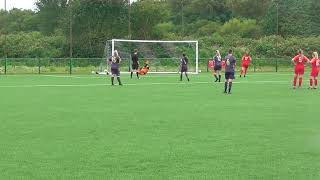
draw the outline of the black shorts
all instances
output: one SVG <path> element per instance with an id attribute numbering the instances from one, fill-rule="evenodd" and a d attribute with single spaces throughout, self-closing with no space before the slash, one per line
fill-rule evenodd
<path id="1" fill-rule="evenodd" d="M 120 77 L 120 72 L 119 68 L 111 68 L 111 70 L 112 76 L 116 77 Z"/>
<path id="2" fill-rule="evenodd" d="M 188 70 L 188 66 L 182 66 L 181 68 L 181 72 L 187 72 Z"/>
<path id="3" fill-rule="evenodd" d="M 214 70 L 217 71 L 221 71 L 222 67 L 223 66 L 214 66 Z"/>
<path id="4" fill-rule="evenodd" d="M 132 70 L 138 70 L 139 69 L 139 65 L 137 64 L 132 64 Z"/>
<path id="5" fill-rule="evenodd" d="M 233 72 L 226 72 L 225 74 L 225 78 L 226 80 L 231 79 L 235 79 L 235 73 Z"/>

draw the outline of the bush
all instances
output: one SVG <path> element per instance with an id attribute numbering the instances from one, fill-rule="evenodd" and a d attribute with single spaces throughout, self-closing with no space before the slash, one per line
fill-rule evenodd
<path id="1" fill-rule="evenodd" d="M 249 37 L 253 38 L 257 38 L 261 36 L 262 34 L 262 28 L 257 24 L 256 20 L 249 20 L 251 19 L 246 20 L 242 20 L 235 18 L 226 23 L 222 26 L 219 32 L 222 35 L 238 35 L 241 37 L 245 37 L 249 38 Z"/>
<path id="2" fill-rule="evenodd" d="M 167 39 L 174 35 L 173 34 L 172 32 L 173 32 L 175 27 L 172 22 L 165 22 L 167 23 L 162 23 L 158 24 L 155 26 L 153 31 L 155 36 L 159 39 Z"/>
<path id="3" fill-rule="evenodd" d="M 4 35 L 0 35 L 0 49 L 6 49 L 8 52 L 8 57 L 13 58 L 26 58 L 31 57 L 29 58 L 42 57 L 62 57 L 64 54 L 64 50 L 66 49 L 67 45 L 64 35 L 59 35 L 45 36 L 38 32 L 30 32 L 26 33 L 22 32 L 16 34 L 11 34 L 7 35 L 6 48 L 4 46 Z M 0 51 L 0 56 L 4 57 L 4 51 Z"/>

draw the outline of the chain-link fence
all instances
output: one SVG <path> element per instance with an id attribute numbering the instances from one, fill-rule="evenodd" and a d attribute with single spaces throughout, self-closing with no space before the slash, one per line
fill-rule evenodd
<path id="1" fill-rule="evenodd" d="M 253 58 L 253 60 L 248 70 L 248 71 L 255 72 L 285 72 L 292 71 L 294 66 L 291 62 L 291 58 L 289 57 L 285 58 Z M 240 69 L 241 69 L 241 60 L 238 60 L 237 64 L 237 68 Z M 207 67 L 207 71 L 210 71 L 210 69 L 208 65 Z"/>
<path id="2" fill-rule="evenodd" d="M 2 58 L 0 61 L 0 74 L 47 74 L 51 73 L 64 74 L 88 74 L 93 71 L 97 71 L 109 70 L 106 59 L 102 58 L 34 58 Z M 291 58 L 253 58 L 253 62 L 248 71 L 255 72 L 285 72 L 292 71 L 293 65 L 291 62 Z M 180 67 L 179 65 L 180 61 L 176 58 L 161 58 L 157 59 L 147 59 L 150 63 L 150 72 L 178 72 Z M 199 70 L 202 72 L 207 72 L 211 71 L 208 65 L 210 58 L 200 58 L 199 61 Z M 130 72 L 130 59 L 123 59 L 121 65 L 121 71 L 126 72 Z M 189 68 L 189 72 L 195 72 L 196 64 L 194 61 L 190 61 Z M 241 68 L 241 63 L 239 60 L 236 67 L 239 69 Z M 145 60 L 141 60 L 140 65 L 142 67 Z"/>

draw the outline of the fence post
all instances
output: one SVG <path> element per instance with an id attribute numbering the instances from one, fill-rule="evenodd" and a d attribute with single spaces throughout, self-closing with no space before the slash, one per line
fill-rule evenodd
<path id="1" fill-rule="evenodd" d="M 38 58 L 38 74 L 41 74 L 41 58 Z"/>
<path id="2" fill-rule="evenodd" d="M 131 72 L 131 61 L 132 57 L 130 53 L 129 60 L 128 66 L 130 67 L 128 67 L 129 69 L 128 73 L 129 72 Z"/>
<path id="3" fill-rule="evenodd" d="M 5 74 L 7 74 L 7 58 L 5 58 Z"/>
<path id="4" fill-rule="evenodd" d="M 276 72 L 278 72 L 278 58 L 276 58 Z"/>
<path id="5" fill-rule="evenodd" d="M 72 72 L 72 58 L 70 58 L 69 67 L 69 73 L 71 76 Z"/>

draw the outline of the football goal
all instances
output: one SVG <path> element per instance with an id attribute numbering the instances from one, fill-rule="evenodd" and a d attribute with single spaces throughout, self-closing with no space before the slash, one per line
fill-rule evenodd
<path id="1" fill-rule="evenodd" d="M 182 54 L 186 54 L 189 60 L 189 72 L 197 74 L 199 71 L 199 46 L 198 41 L 169 41 L 147 40 L 133 40 L 117 39 L 113 39 L 106 42 L 104 54 L 104 59 L 109 58 L 115 50 L 117 50 L 122 59 L 121 66 L 121 72 L 131 72 L 131 67 L 132 61 L 131 61 L 134 51 L 137 50 L 138 52 L 140 67 L 142 67 L 147 60 L 149 63 L 150 69 L 150 73 L 177 73 L 180 69 L 180 61 Z M 102 66 L 107 67 L 107 63 L 102 63 Z"/>

